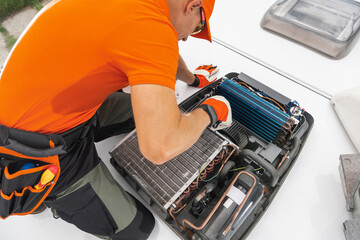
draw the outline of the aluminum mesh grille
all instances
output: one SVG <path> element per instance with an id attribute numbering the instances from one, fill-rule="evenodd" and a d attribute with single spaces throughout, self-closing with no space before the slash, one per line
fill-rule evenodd
<path id="1" fill-rule="evenodd" d="M 281 111 L 280 109 L 242 86 L 231 80 L 226 79 L 219 87 L 219 94 L 225 97 L 230 103 L 232 110 L 233 118 L 250 130 L 254 132 L 269 142 L 273 141 L 282 127 L 289 118 L 289 115 Z"/>
<path id="2" fill-rule="evenodd" d="M 189 149 L 175 158 L 161 165 L 156 165 L 145 159 L 139 149 L 136 131 L 132 133 L 110 152 L 113 158 L 128 174 L 134 178 L 137 182 L 150 196 L 154 200 L 161 206 L 167 209 L 170 205 L 196 177 L 200 168 L 207 160 L 211 160 L 216 156 L 220 149 L 219 147 L 227 142 L 211 131 L 206 129 L 198 141 Z"/>

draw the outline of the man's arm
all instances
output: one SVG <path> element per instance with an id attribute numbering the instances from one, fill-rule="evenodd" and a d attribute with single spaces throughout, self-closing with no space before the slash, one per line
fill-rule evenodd
<path id="1" fill-rule="evenodd" d="M 217 66 L 209 65 L 203 65 L 196 68 L 194 72 L 190 72 L 190 71 L 187 67 L 182 57 L 179 54 L 177 73 L 176 78 L 183 81 L 189 85 L 194 87 L 201 88 L 202 88 L 208 85 L 217 80 L 216 74 L 219 70 Z"/>
<path id="2" fill-rule="evenodd" d="M 178 65 L 176 78 L 182 81 L 183 81 L 189 85 L 190 85 L 194 82 L 195 78 L 195 76 L 188 68 L 186 64 L 180 54 L 179 56 Z"/>
<path id="3" fill-rule="evenodd" d="M 172 89 L 164 86 L 151 84 L 141 84 L 133 86 L 131 90 L 132 104 L 138 137 L 139 145 L 141 152 L 147 159 L 156 164 L 161 164 L 177 156 L 192 146 L 198 139 L 201 135 L 203 131 L 210 123 L 210 116 L 201 108 L 196 109 L 190 113 L 184 114 L 180 114 L 177 104 L 174 92 Z"/>

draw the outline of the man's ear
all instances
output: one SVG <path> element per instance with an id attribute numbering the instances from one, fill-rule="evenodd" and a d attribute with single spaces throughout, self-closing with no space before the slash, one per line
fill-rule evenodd
<path id="1" fill-rule="evenodd" d="M 202 0 L 190 0 L 187 5 L 186 10 L 186 15 L 187 15 L 194 11 L 199 11 L 198 9 L 202 6 L 203 2 Z"/>

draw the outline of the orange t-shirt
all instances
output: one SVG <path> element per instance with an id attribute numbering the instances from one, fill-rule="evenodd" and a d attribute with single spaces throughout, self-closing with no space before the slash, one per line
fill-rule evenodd
<path id="1" fill-rule="evenodd" d="M 55 0 L 46 7 L 38 14 L 22 36 L 9 57 L 0 76 L 0 124 L 14 128 L 43 133 L 59 133 L 70 129 L 90 119 L 107 96 L 112 93 L 128 85 L 145 84 L 159 84 L 174 89 L 179 52 L 177 34 L 170 22 L 170 15 L 167 0 Z"/>

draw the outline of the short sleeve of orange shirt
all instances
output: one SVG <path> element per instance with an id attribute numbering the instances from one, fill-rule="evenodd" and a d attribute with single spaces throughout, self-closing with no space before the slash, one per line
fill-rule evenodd
<path id="1" fill-rule="evenodd" d="M 158 8 L 153 7 L 146 10 L 150 13 L 143 16 L 140 10 L 125 22 L 116 28 L 106 37 L 102 43 L 102 49 L 101 51 L 108 62 L 112 63 L 115 68 L 120 69 L 126 74 L 130 85 L 146 83 L 160 84 L 174 89 L 175 83 L 176 68 L 178 59 L 178 49 L 174 47 L 174 42 L 178 43 L 177 36 L 173 27 L 169 25 L 168 19 L 163 17 L 159 17 L 160 13 Z M 118 49 L 123 49 L 126 45 L 126 51 L 118 51 Z M 172 81 L 169 81 L 169 74 L 172 78 Z M 122 31 L 126 28 L 126 32 Z"/>
<path id="2" fill-rule="evenodd" d="M 0 77 L 0 124 L 19 129 L 44 133 L 59 133 L 70 129 L 86 121 L 92 117 L 105 98 L 110 94 L 128 85 L 145 84 L 158 84 L 174 89 L 178 59 L 178 41 L 176 31 L 171 24 L 167 0 L 63 0 L 59 1 L 55 0 L 42 10 L 30 25 L 13 50 Z"/>

